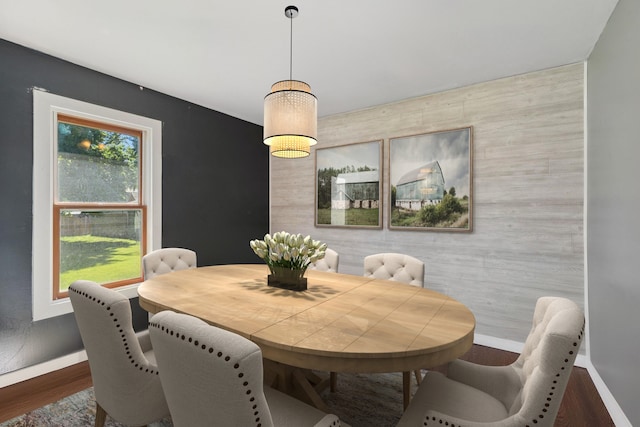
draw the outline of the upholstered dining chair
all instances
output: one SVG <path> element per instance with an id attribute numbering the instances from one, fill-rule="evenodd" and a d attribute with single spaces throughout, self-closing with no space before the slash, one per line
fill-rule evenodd
<path id="1" fill-rule="evenodd" d="M 170 247 L 155 250 L 143 256 L 142 261 L 145 280 L 150 279 L 154 276 L 167 273 L 178 270 L 182 270 L 197 267 L 197 253 L 191 250 L 183 248 Z"/>
<path id="2" fill-rule="evenodd" d="M 415 286 L 424 287 L 424 280 L 425 264 L 418 259 L 409 255 L 397 253 L 378 253 L 364 257 L 364 276 L 400 282 Z M 415 370 L 414 373 L 418 384 L 421 384 L 422 374 L 420 370 Z M 336 381 L 331 374 L 331 384 L 333 385 Z"/>
<path id="3" fill-rule="evenodd" d="M 160 375 L 175 427 L 224 426 L 261 426 L 265 427 L 274 426 L 340 426 L 340 420 L 334 415 L 327 414 L 296 399 L 263 385 L 263 364 L 261 350 L 256 344 L 237 334 L 210 325 L 195 317 L 166 310 L 153 316 L 150 325 L 150 333 L 160 370 Z"/>
<path id="4" fill-rule="evenodd" d="M 398 253 L 379 253 L 364 257 L 364 276 L 400 282 L 416 286 L 423 287 L 424 283 L 424 279 L 425 263 L 412 256 Z"/>
<path id="5" fill-rule="evenodd" d="M 397 427 L 416 426 L 484 426 L 507 427 L 525 426 L 548 427 L 553 426 L 576 357 L 584 334 L 584 316 L 580 308 L 569 299 L 554 297 L 541 297 L 537 302 L 533 317 L 533 324 L 521 354 L 515 362 L 506 366 L 485 366 L 457 360 L 448 365 L 448 378 L 438 372 L 428 372 Z"/>
<path id="6" fill-rule="evenodd" d="M 120 423 L 130 426 L 146 425 L 169 415 L 169 411 L 161 385 L 148 331 L 137 335 L 132 326 L 132 314 L 129 299 L 114 290 L 105 288 L 94 282 L 79 280 L 70 285 L 69 294 L 77 324 L 87 353 L 93 383 L 96 405 L 95 427 L 104 426 L 107 414 Z"/>
<path id="7" fill-rule="evenodd" d="M 327 248 L 325 252 L 325 257 L 317 262 L 309 264 L 309 269 L 314 269 L 314 270 L 330 272 L 337 273 L 339 264 L 339 255 L 334 249 Z"/>

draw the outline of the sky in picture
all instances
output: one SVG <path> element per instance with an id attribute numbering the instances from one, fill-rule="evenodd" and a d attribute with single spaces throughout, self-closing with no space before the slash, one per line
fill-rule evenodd
<path id="1" fill-rule="evenodd" d="M 392 186 L 396 186 L 398 181 L 405 173 L 418 168 L 435 160 L 439 162 L 445 181 L 445 188 L 447 192 L 451 187 L 455 187 L 457 197 L 469 195 L 469 161 L 469 128 L 400 138 L 395 138 L 390 141 L 390 182 Z"/>
<path id="2" fill-rule="evenodd" d="M 379 170 L 380 156 L 380 147 L 377 141 L 372 143 L 363 143 L 353 144 L 325 149 L 320 149 L 316 151 L 316 169 L 320 170 L 331 167 L 338 169 L 348 166 L 353 166 L 357 169 L 360 167 L 367 166 L 372 169 Z"/>

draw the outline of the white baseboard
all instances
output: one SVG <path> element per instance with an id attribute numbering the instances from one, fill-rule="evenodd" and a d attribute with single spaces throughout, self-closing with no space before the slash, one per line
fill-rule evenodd
<path id="1" fill-rule="evenodd" d="M 516 353 L 521 353 L 524 343 L 510 340 L 493 337 L 479 334 L 476 333 L 474 336 L 474 344 L 485 346 Z"/>
<path id="2" fill-rule="evenodd" d="M 612 394 L 600 376 L 597 370 L 589 360 L 587 364 L 587 369 L 594 384 L 616 427 L 632 427 L 631 423 L 624 413 Z"/>
<path id="3" fill-rule="evenodd" d="M 0 375 L 0 388 L 15 384 L 45 374 L 73 365 L 87 360 L 86 350 L 82 350 L 65 356 L 15 371 Z"/>
<path id="4" fill-rule="evenodd" d="M 33 378 L 87 360 L 86 351 L 82 351 L 36 365 L 8 373 L 0 376 L 0 388 Z M 474 343 L 480 345 L 517 353 L 521 353 L 524 343 L 479 334 L 475 334 Z M 575 366 L 588 367 L 590 364 L 584 356 L 578 355 Z"/>

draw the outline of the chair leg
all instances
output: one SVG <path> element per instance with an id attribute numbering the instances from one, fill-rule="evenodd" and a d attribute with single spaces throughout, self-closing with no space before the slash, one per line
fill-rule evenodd
<path id="1" fill-rule="evenodd" d="M 105 423 L 107 414 L 105 410 L 96 402 L 96 410 L 95 427 L 103 427 Z"/>
<path id="2" fill-rule="evenodd" d="M 335 392 L 337 389 L 337 373 L 335 372 L 330 372 L 330 390 L 331 392 Z"/>

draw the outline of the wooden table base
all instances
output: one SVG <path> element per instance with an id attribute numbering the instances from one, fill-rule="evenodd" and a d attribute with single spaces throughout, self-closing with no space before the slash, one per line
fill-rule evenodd
<path id="1" fill-rule="evenodd" d="M 293 367 L 288 365 L 266 359 L 263 360 L 265 383 L 271 387 L 288 394 L 316 407 L 325 412 L 329 412 L 329 409 L 319 394 L 329 386 L 331 392 L 335 392 L 337 388 L 337 373 L 331 372 L 328 377 L 322 376 L 311 370 Z M 411 399 L 411 372 L 402 372 L 403 384 L 403 409 L 407 408 Z M 422 380 L 420 371 L 416 370 L 415 373 L 418 386 Z"/>
<path id="2" fill-rule="evenodd" d="M 310 370 L 294 367 L 266 359 L 263 360 L 265 383 L 271 387 L 290 395 L 315 407 L 329 414 L 330 410 L 319 394 L 329 386 L 330 381 L 329 377 L 323 377 Z"/>

